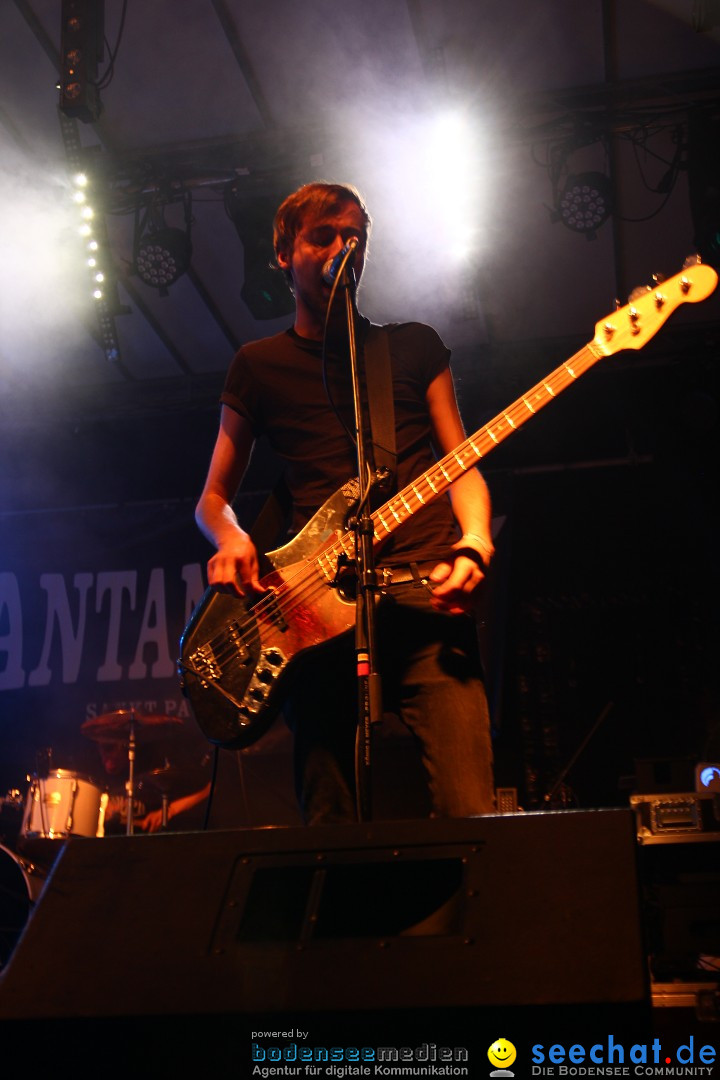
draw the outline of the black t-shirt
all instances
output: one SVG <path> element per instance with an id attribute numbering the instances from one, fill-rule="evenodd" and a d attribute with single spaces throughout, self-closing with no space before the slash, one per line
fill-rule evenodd
<path id="1" fill-rule="evenodd" d="M 351 432 L 355 428 L 350 364 L 348 356 L 328 351 L 326 389 L 322 374 L 321 343 L 301 338 L 293 329 L 247 344 L 238 351 L 229 369 L 221 400 L 248 420 L 255 436 L 264 436 L 285 465 L 285 478 L 294 503 L 292 531 L 297 532 L 332 494 L 357 473 L 356 450 L 335 409 L 340 413 Z M 433 328 L 416 322 L 386 326 L 388 330 L 395 412 L 398 491 L 432 467 L 435 461 L 426 398 L 427 387 L 449 364 L 449 352 Z M 458 533 L 446 494 L 421 509 L 386 541 L 377 557 L 378 563 L 395 565 L 413 560 L 428 561 L 444 556 Z M 359 371 L 363 383 L 362 346 L 369 323 L 364 319 L 358 329 Z M 328 390 L 335 408 L 328 402 Z"/>

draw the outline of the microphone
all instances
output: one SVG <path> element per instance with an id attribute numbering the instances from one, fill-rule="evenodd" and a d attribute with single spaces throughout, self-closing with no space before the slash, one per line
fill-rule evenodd
<path id="1" fill-rule="evenodd" d="M 337 255 L 326 263 L 323 269 L 322 276 L 323 280 L 328 284 L 333 285 L 340 268 L 347 255 L 347 266 L 352 265 L 355 250 L 359 244 L 359 239 L 356 237 L 351 237 Z"/>

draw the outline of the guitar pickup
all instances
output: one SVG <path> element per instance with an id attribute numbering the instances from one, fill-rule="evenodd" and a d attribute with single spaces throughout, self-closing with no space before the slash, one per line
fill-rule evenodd
<path id="1" fill-rule="evenodd" d="M 263 610 L 263 618 L 275 624 L 278 630 L 285 632 L 288 628 L 282 609 L 274 589 L 270 589 L 260 597 L 257 602 L 262 604 Z"/>

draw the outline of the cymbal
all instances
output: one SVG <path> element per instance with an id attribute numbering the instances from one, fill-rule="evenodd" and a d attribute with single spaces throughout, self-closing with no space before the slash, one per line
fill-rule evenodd
<path id="1" fill-rule="evenodd" d="M 121 709 L 84 720 L 80 731 L 87 737 L 96 741 L 128 740 L 132 731 L 136 740 L 144 742 L 156 740 L 175 733 L 183 725 L 180 717 L 161 714 L 141 714 L 133 709 Z"/>
<path id="2" fill-rule="evenodd" d="M 186 792 L 191 791 L 201 786 L 197 776 L 197 771 L 172 765 L 168 763 L 163 766 L 141 774 L 137 778 L 137 787 L 140 792 L 147 788 L 152 788 L 164 795 L 182 790 Z"/>

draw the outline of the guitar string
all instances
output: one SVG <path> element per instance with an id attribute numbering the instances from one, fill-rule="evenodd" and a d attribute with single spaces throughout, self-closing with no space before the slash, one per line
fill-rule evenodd
<path id="1" fill-rule="evenodd" d="M 532 388 L 484 427 L 467 439 L 424 474 L 386 504 L 391 514 L 396 509 L 400 518 L 396 527 L 402 525 L 413 514 L 403 504 L 403 496 L 413 502 L 418 489 L 426 502 L 441 494 L 473 465 L 460 466 L 458 459 L 470 450 L 475 463 L 510 433 L 502 430 L 504 418 L 510 429 L 515 430 L 568 385 L 587 371 L 600 357 L 593 354 L 588 344 Z M 303 564 L 297 572 L 272 591 L 272 595 L 259 601 L 251 610 L 245 623 L 238 623 L 236 628 L 250 647 L 263 638 L 261 627 L 267 636 L 281 632 L 272 609 L 277 607 L 283 618 L 291 616 L 298 606 L 306 605 L 329 586 L 320 568 L 320 560 L 338 559 L 352 533 L 346 533 L 329 545 L 312 563 Z M 237 650 L 237 642 L 224 630 L 207 642 L 218 662 L 229 659 Z M 473 444 L 489 440 L 485 453 L 478 454 Z M 298 578 L 309 573 L 311 581 L 298 583 Z M 493 428 L 501 433 L 500 441 L 492 435 Z M 526 403 L 535 400 L 537 407 L 534 411 Z M 436 492 L 432 483 L 443 489 Z M 224 644 L 228 652 L 219 652 Z M 452 476 L 448 481 L 443 470 Z M 290 604 L 284 594 L 289 592 Z"/>

